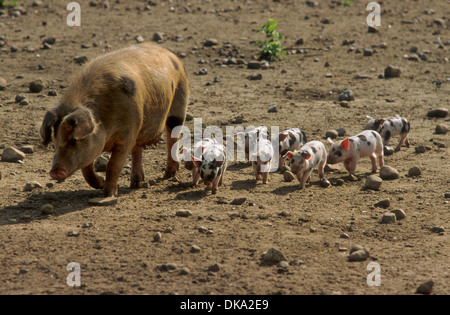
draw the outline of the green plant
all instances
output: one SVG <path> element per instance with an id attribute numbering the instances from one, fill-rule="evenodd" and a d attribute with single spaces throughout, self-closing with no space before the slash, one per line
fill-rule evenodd
<path id="1" fill-rule="evenodd" d="M 11 7 L 16 7 L 18 6 L 18 2 L 14 0 L 0 0 L 0 7 L 10 6 Z"/>
<path id="2" fill-rule="evenodd" d="M 286 55 L 286 52 L 282 48 L 282 42 L 283 37 L 277 30 L 279 20 L 276 20 L 269 18 L 269 21 L 261 26 L 261 28 L 256 32 L 260 33 L 264 33 L 266 37 L 264 41 L 260 40 L 256 41 L 256 45 L 260 48 L 259 55 L 260 55 L 259 59 L 264 60 L 272 61 L 273 60 L 280 60 L 280 55 Z"/>
<path id="3" fill-rule="evenodd" d="M 349 0 L 344 0 L 343 6 L 347 6 L 348 7 L 352 6 L 352 2 Z"/>

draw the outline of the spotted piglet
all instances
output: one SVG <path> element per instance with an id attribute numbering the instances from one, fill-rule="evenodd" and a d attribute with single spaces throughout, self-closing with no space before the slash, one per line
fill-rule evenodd
<path id="1" fill-rule="evenodd" d="M 199 167 L 203 157 L 204 150 L 210 145 L 219 143 L 214 139 L 209 138 L 205 138 L 195 144 L 190 155 L 186 148 L 182 148 L 181 152 L 185 154 L 185 160 L 184 164 L 186 169 L 192 171 L 193 185 L 194 186 L 198 185 L 198 183 L 201 177 L 200 175 L 200 171 Z M 195 161 L 200 162 L 196 164 Z"/>
<path id="2" fill-rule="evenodd" d="M 285 162 L 285 156 L 289 151 L 293 152 L 300 149 L 307 141 L 306 136 L 304 132 L 298 128 L 294 128 L 283 131 L 279 136 L 279 163 L 278 169 L 284 166 Z"/>
<path id="3" fill-rule="evenodd" d="M 311 141 L 306 144 L 300 148 L 300 150 L 293 152 L 289 151 L 285 156 L 290 160 L 290 164 L 292 173 L 296 174 L 297 178 L 300 183 L 300 189 L 304 188 L 306 183 L 310 177 L 313 169 L 317 167 L 318 169 L 320 180 L 324 179 L 324 170 L 327 160 L 327 152 L 324 144 L 319 141 Z"/>
<path id="4" fill-rule="evenodd" d="M 268 183 L 268 175 L 271 169 L 271 164 L 274 156 L 274 152 L 272 144 L 270 140 L 260 138 L 258 142 L 258 154 L 254 154 L 250 156 L 250 160 L 252 164 L 256 180 L 262 180 L 264 185 Z"/>
<path id="5" fill-rule="evenodd" d="M 216 194 L 219 186 L 223 184 L 223 178 L 227 168 L 226 153 L 225 147 L 221 144 L 217 143 L 213 143 L 206 146 L 203 150 L 202 160 L 200 161 L 193 156 L 192 159 L 195 165 L 200 171 L 200 176 L 206 186 L 211 189 L 213 194 Z"/>
<path id="6" fill-rule="evenodd" d="M 376 174 L 377 168 L 377 156 L 378 158 L 380 167 L 384 166 L 383 142 L 380 134 L 375 131 L 365 131 L 357 135 L 335 143 L 329 138 L 327 139 L 332 145 L 329 151 L 327 162 L 329 164 L 335 164 L 343 162 L 345 167 L 351 176 L 355 176 L 357 164 L 360 158 L 369 157 L 372 162 L 372 172 Z"/>
<path id="7" fill-rule="evenodd" d="M 374 130 L 379 132 L 382 137 L 385 146 L 388 146 L 391 138 L 395 137 L 400 136 L 400 139 L 395 151 L 400 151 L 400 150 L 404 142 L 409 149 L 410 143 L 408 137 L 410 129 L 410 122 L 405 118 L 397 116 L 395 117 L 379 119 L 375 119 L 369 116 L 367 116 L 368 121 L 365 128 L 367 130 Z"/>

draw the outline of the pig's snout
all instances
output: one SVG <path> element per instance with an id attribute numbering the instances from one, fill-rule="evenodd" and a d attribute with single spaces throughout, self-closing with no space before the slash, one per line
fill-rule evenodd
<path id="1" fill-rule="evenodd" d="M 50 175 L 52 179 L 59 181 L 61 181 L 65 180 L 68 176 L 68 172 L 62 168 L 58 167 L 55 167 L 50 171 Z"/>

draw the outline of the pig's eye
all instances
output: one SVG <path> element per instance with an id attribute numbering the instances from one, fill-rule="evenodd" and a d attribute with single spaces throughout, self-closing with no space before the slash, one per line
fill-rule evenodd
<path id="1" fill-rule="evenodd" d="M 339 151 L 335 154 L 339 157 L 342 157 L 342 153 L 343 152 Z"/>

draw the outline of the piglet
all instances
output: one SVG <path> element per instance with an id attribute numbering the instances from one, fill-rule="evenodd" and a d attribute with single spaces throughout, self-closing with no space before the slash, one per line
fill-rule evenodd
<path id="1" fill-rule="evenodd" d="M 292 173 L 296 174 L 297 178 L 300 183 L 300 189 L 304 188 L 306 183 L 310 177 L 313 169 L 317 167 L 318 169 L 320 180 L 324 179 L 324 170 L 327 160 L 327 152 L 325 147 L 323 143 L 319 141 L 311 141 L 306 144 L 300 148 L 300 150 L 294 152 L 290 151 L 285 155 L 290 161 L 290 165 Z"/>
<path id="2" fill-rule="evenodd" d="M 400 140 L 395 150 L 399 152 L 404 142 L 409 149 L 410 144 L 408 136 L 410 129 L 410 122 L 408 119 L 401 117 L 397 115 L 396 117 L 377 119 L 367 116 L 368 121 L 366 125 L 365 130 L 374 130 L 379 132 L 382 137 L 385 146 L 388 146 L 391 138 L 395 137 L 400 136 Z"/>
<path id="3" fill-rule="evenodd" d="M 293 152 L 300 149 L 307 141 L 306 135 L 303 131 L 298 128 L 294 128 L 283 131 L 279 136 L 279 160 L 278 169 L 284 166 L 285 162 L 285 156 L 289 151 Z"/>
<path id="4" fill-rule="evenodd" d="M 357 164 L 360 158 L 369 157 L 372 163 L 372 173 L 376 173 L 377 169 L 377 156 L 378 158 L 380 167 L 384 166 L 383 142 L 380 134 L 375 131 L 365 131 L 357 135 L 335 143 L 329 138 L 328 139 L 332 146 L 329 151 L 327 162 L 329 164 L 335 164 L 343 162 L 345 167 L 351 176 L 355 176 Z"/>
<path id="5" fill-rule="evenodd" d="M 260 138 L 258 142 L 258 154 L 254 154 L 250 156 L 250 158 L 253 168 L 256 180 L 262 180 L 264 185 L 268 183 L 268 175 L 271 169 L 271 165 L 274 155 L 274 150 L 271 142 L 267 139 Z"/>
<path id="6" fill-rule="evenodd" d="M 225 147 L 221 144 L 217 143 L 212 143 L 204 148 L 201 162 L 194 157 L 195 156 L 191 156 L 196 168 L 200 171 L 200 176 L 206 186 L 211 189 L 213 194 L 216 194 L 219 186 L 223 184 L 223 179 L 227 168 L 226 153 Z"/>
<path id="7" fill-rule="evenodd" d="M 193 182 L 193 186 L 197 186 L 201 177 L 200 172 L 201 161 L 203 160 L 203 154 L 206 148 L 211 145 L 218 144 L 218 142 L 214 139 L 209 138 L 205 138 L 195 144 L 190 155 L 188 159 L 185 159 L 185 169 L 192 171 Z M 186 148 L 183 148 L 182 151 L 186 156 L 188 153 Z"/>

